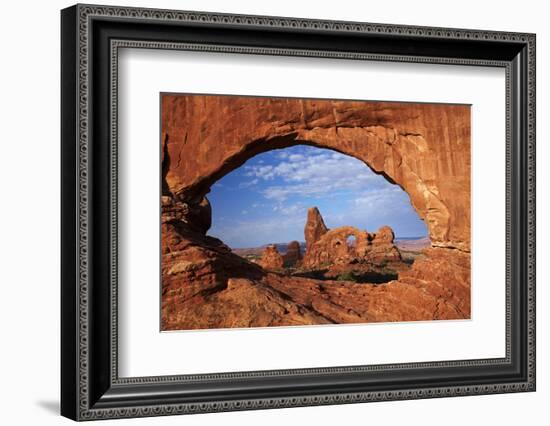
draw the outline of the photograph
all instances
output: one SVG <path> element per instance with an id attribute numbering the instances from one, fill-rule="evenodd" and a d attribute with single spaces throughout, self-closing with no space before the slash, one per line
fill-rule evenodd
<path id="1" fill-rule="evenodd" d="M 425 103 L 174 93 L 160 93 L 161 278 L 161 331 L 450 320 L 471 319 L 471 104 Z"/>

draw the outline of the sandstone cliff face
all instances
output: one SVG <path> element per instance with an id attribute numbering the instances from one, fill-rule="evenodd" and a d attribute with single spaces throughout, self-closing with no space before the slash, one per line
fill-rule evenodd
<path id="1" fill-rule="evenodd" d="M 176 329 L 188 329 L 187 323 L 180 322 L 182 313 L 188 309 L 190 304 L 197 303 L 206 303 L 212 294 L 225 289 L 230 278 L 236 278 L 245 277 L 249 279 L 259 280 L 265 275 L 265 271 L 260 267 L 232 253 L 230 249 L 218 239 L 205 236 L 194 231 L 184 223 L 179 221 L 166 221 L 161 225 L 162 239 L 162 258 L 161 271 L 162 277 L 161 318 L 161 326 L 162 330 Z M 172 324 L 180 324 L 174 328 Z"/>
<path id="2" fill-rule="evenodd" d="M 258 153 L 299 144 L 307 144 L 332 149 L 357 158 L 407 192 L 415 209 L 428 227 L 433 246 L 456 248 L 467 252 L 470 247 L 470 106 L 458 105 L 341 101 L 335 100 L 264 98 L 222 96 L 164 95 L 162 101 L 164 186 L 177 200 L 190 206 L 201 203 L 214 182 Z"/>

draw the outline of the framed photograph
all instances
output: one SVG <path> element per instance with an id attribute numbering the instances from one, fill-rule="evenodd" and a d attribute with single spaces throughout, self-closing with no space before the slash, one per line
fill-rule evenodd
<path id="1" fill-rule="evenodd" d="M 61 11 L 62 97 L 62 305 L 61 413 L 74 420 L 86 420 L 486 394 L 535 390 L 535 34 L 516 33 L 86 5 L 77 5 Z"/>

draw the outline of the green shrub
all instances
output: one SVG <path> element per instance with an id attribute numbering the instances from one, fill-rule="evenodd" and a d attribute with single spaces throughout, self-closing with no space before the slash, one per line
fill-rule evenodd
<path id="1" fill-rule="evenodd" d="M 351 281 L 356 282 L 357 280 L 357 278 L 353 271 L 347 271 L 342 273 L 337 277 L 337 281 Z"/>

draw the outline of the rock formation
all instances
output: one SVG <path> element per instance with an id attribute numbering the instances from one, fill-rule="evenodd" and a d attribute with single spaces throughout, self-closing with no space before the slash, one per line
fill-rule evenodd
<path id="1" fill-rule="evenodd" d="M 206 299 L 197 295 L 185 304 L 185 309 L 178 310 L 176 314 L 163 316 L 163 330 L 242 327 L 281 326 L 326 324 L 334 322 L 326 318 L 312 307 L 292 301 L 288 295 L 273 286 L 269 285 L 268 280 L 262 281 L 240 278 L 230 278 L 227 283 L 227 288 L 221 291 L 211 293 Z M 278 282 L 279 276 L 270 274 L 274 282 Z"/>
<path id="2" fill-rule="evenodd" d="M 282 255 L 278 251 L 276 245 L 268 245 L 264 250 L 261 258 L 258 264 L 262 266 L 264 269 L 271 270 L 280 270 L 284 268 L 284 260 Z"/>
<path id="3" fill-rule="evenodd" d="M 192 229 L 186 224 L 180 221 L 167 221 L 161 224 L 162 237 L 161 241 L 162 259 L 161 269 L 162 279 L 162 329 L 170 329 L 170 324 L 179 323 L 183 311 L 187 310 L 187 304 L 201 301 L 206 303 L 211 294 L 226 289 L 229 278 L 236 278 L 245 277 L 249 279 L 259 280 L 265 275 L 265 271 L 259 266 L 254 264 L 231 252 L 230 248 L 218 239 L 202 235 Z"/>
<path id="4" fill-rule="evenodd" d="M 162 95 L 162 124 L 164 193 L 169 193 L 189 206 L 200 203 L 212 184 L 256 154 L 274 149 L 303 144 L 332 149 L 361 160 L 373 170 L 404 189 L 410 197 L 412 205 L 428 226 L 431 241 L 434 246 L 456 248 L 467 252 L 470 248 L 470 105 L 414 103 L 342 101 L 334 100 L 197 95 Z"/>
<path id="5" fill-rule="evenodd" d="M 390 262 L 401 261 L 401 255 L 398 248 L 394 243 L 394 238 L 395 238 L 393 230 L 388 226 L 383 226 L 374 234 L 369 248 L 368 256 L 368 260 L 373 263 Z"/>
<path id="6" fill-rule="evenodd" d="M 425 260 L 417 260 L 409 270 L 399 274 L 399 279 L 380 286 L 340 281 L 310 279 L 273 273 L 235 254 L 219 240 L 194 231 L 183 222 L 169 221 L 162 224 L 162 305 L 161 326 L 163 330 L 302 325 L 332 323 L 383 322 L 470 318 L 470 255 L 456 250 L 430 249 Z M 282 256 L 271 245 L 265 252 L 278 254 L 276 267 L 282 265 Z M 339 265 L 334 265 L 333 272 L 337 277 Z M 342 271 L 349 270 L 346 264 Z M 428 274 L 432 279 L 426 280 Z"/>
<path id="7" fill-rule="evenodd" d="M 306 251 L 308 251 L 313 243 L 319 240 L 328 230 L 320 213 L 317 207 L 313 207 L 308 209 L 306 225 L 305 226 L 304 233 L 306 244 Z"/>
<path id="8" fill-rule="evenodd" d="M 192 204 L 188 204 L 170 196 L 162 196 L 161 200 L 162 204 L 162 222 L 174 221 L 178 221 L 186 224 L 191 229 L 202 234 L 206 234 L 211 225 L 211 207 L 207 198 L 203 197 L 199 202 Z"/>
<path id="9" fill-rule="evenodd" d="M 300 245 L 298 241 L 291 241 L 287 246 L 287 252 L 283 255 L 284 263 L 284 267 L 293 267 L 297 266 L 301 263 L 302 257 Z"/>
<path id="10" fill-rule="evenodd" d="M 162 99 L 162 330 L 310 324 L 470 318 L 470 106 L 456 105 L 218 96 L 164 95 Z M 352 282 L 310 279 L 274 273 L 235 254 L 221 241 L 206 235 L 211 224 L 211 208 L 206 197 L 212 184 L 256 154 L 298 144 L 305 144 L 332 149 L 359 159 L 378 173 L 407 192 L 415 209 L 428 226 L 432 247 L 406 271 L 399 272 L 399 278 L 382 285 L 356 284 Z M 357 258 L 377 262 L 399 258 L 391 229 L 382 228 L 374 234 L 348 227 L 328 231 L 318 211 L 310 209 L 305 230 L 307 250 L 302 263 L 315 266 L 325 261 L 334 262 L 333 269 Z M 284 264 L 283 256 L 268 249 L 275 270 Z M 351 234 L 356 238 L 351 244 L 347 239 Z"/>
<path id="11" fill-rule="evenodd" d="M 436 320 L 470 318 L 469 283 L 463 280 L 469 272 L 468 256 L 461 253 L 458 268 L 455 260 L 441 258 L 435 267 L 444 267 L 440 274 L 441 281 L 426 282 L 413 276 L 407 278 L 407 282 L 393 281 L 385 285 L 366 285 L 342 281 L 318 280 L 268 273 L 258 279 L 242 278 L 230 278 L 222 290 L 191 294 L 181 306 L 163 305 L 162 325 L 164 330 L 240 327 L 283 326 L 297 325 Z M 451 270 L 453 275 L 445 276 Z"/>
<path id="12" fill-rule="evenodd" d="M 394 244 L 394 234 L 391 228 L 387 226 L 382 227 L 374 234 L 349 226 L 340 227 L 335 229 L 327 230 L 321 215 L 316 207 L 308 211 L 308 224 L 322 223 L 325 231 L 321 233 L 310 232 L 314 227 L 306 225 L 305 236 L 308 244 L 302 265 L 307 268 L 321 268 L 333 265 L 348 265 L 354 263 L 367 263 L 376 264 L 401 261 L 401 256 L 399 250 Z"/>

